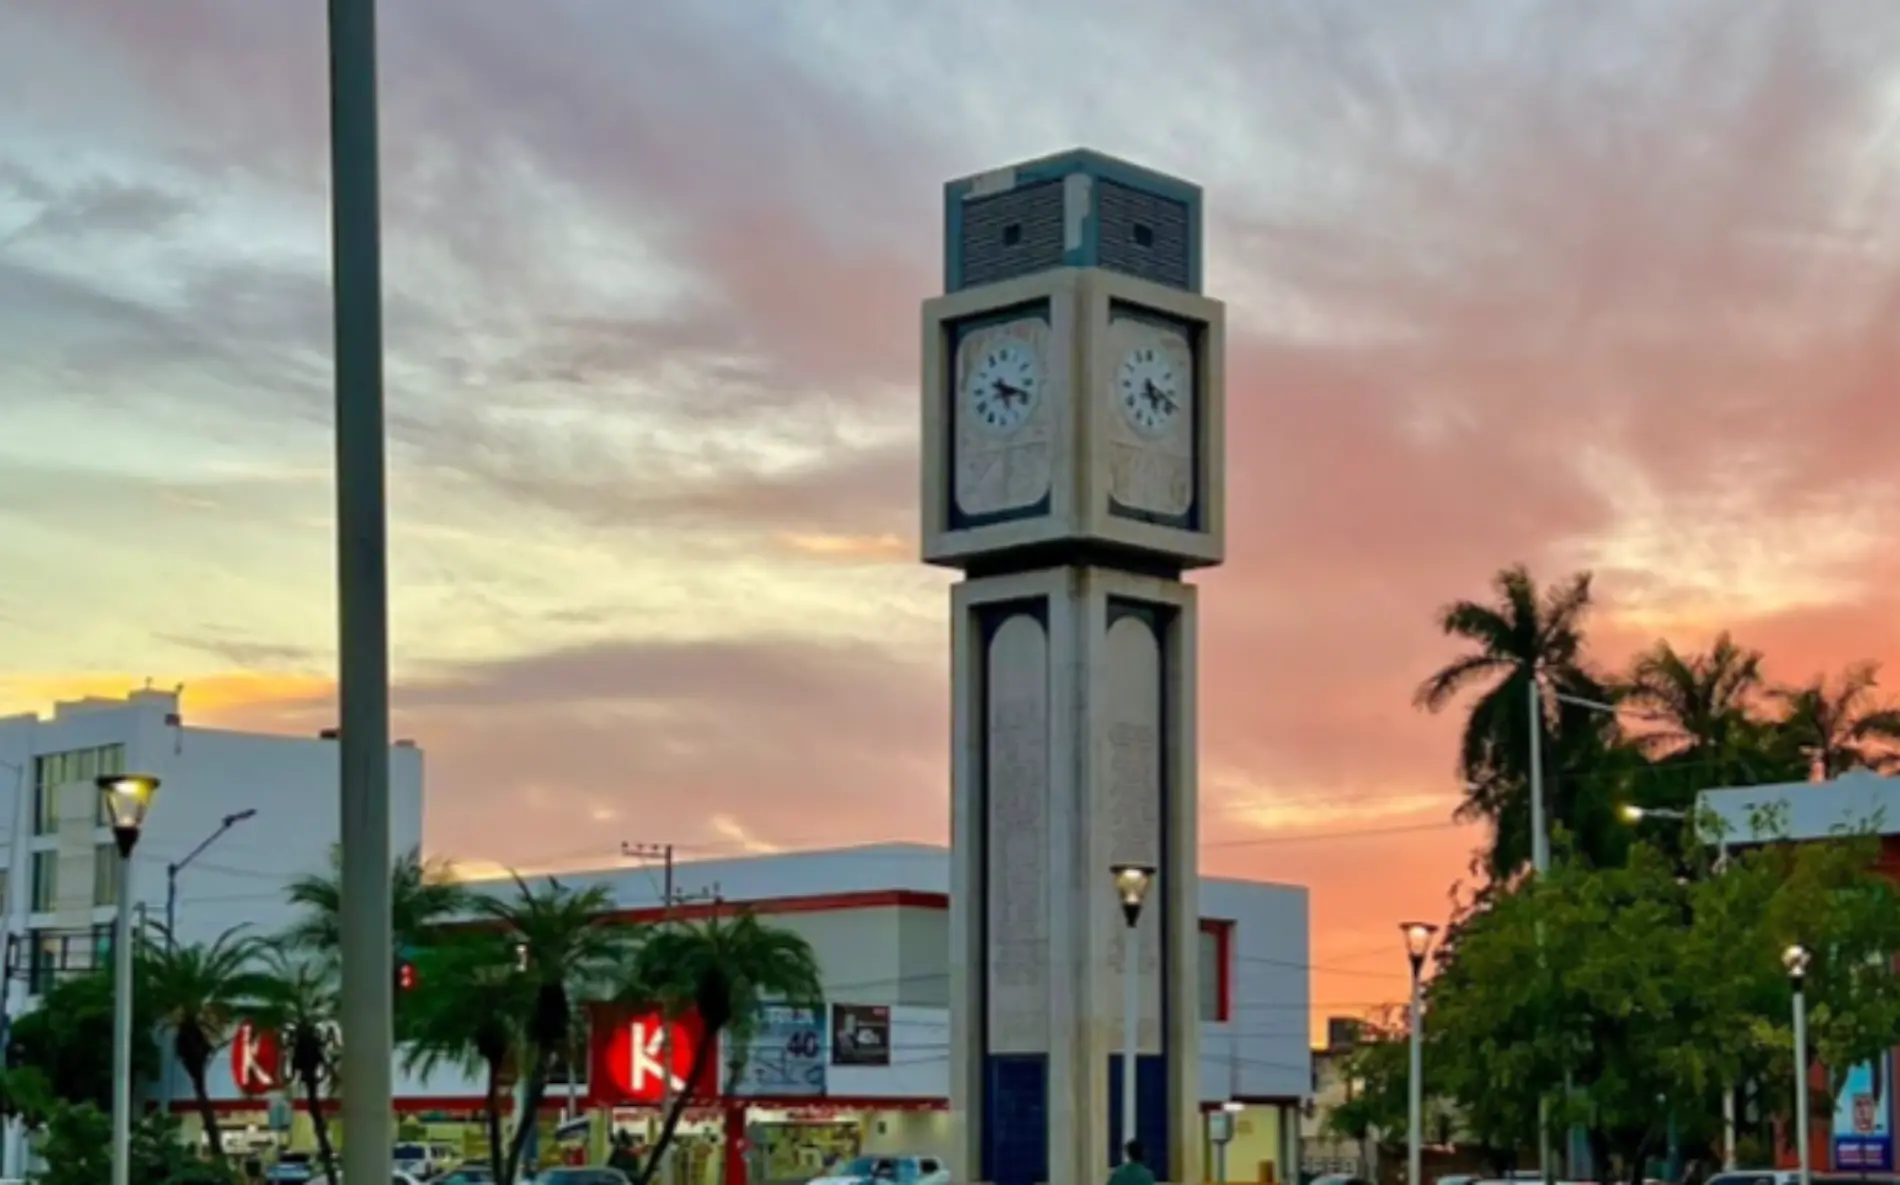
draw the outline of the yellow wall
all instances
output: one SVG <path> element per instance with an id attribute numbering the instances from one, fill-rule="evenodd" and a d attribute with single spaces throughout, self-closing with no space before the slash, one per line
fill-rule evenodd
<path id="1" fill-rule="evenodd" d="M 863 1153 L 885 1155 L 906 1154 L 937 1157 L 946 1161 L 950 1158 L 952 1138 L 950 1115 L 947 1110 L 871 1112 L 864 1117 Z M 970 1166 L 951 1164 L 952 1174 L 956 1179 L 965 1179 Z"/>
<path id="2" fill-rule="evenodd" d="M 1258 1182 L 1266 1179 L 1263 1162 L 1270 1163 L 1275 1181 L 1285 1182 L 1285 1176 L 1279 1163 L 1282 1152 L 1282 1122 L 1278 1109 L 1272 1106 L 1250 1106 L 1234 1114 L 1233 1138 L 1227 1145 L 1225 1182 Z M 1203 1162 L 1209 1181 L 1215 1180 L 1215 1152 L 1211 1141 L 1205 1141 Z"/>

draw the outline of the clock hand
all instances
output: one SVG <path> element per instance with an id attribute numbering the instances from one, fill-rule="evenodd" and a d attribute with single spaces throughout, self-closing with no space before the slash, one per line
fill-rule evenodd
<path id="1" fill-rule="evenodd" d="M 1000 379 L 993 380 L 993 387 L 999 398 L 1006 402 L 1017 400 L 1026 402 L 1028 397 L 1025 390 L 1014 386 Z"/>

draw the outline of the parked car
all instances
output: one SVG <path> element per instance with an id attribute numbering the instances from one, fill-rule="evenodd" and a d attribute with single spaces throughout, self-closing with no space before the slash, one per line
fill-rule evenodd
<path id="1" fill-rule="evenodd" d="M 492 1185 L 494 1178 L 491 1168 L 485 1166 L 464 1164 L 430 1185 Z"/>
<path id="2" fill-rule="evenodd" d="M 395 1169 L 409 1174 L 425 1182 L 435 1176 L 444 1166 L 439 1164 L 432 1148 L 427 1144 L 416 1142 L 402 1142 L 395 1145 L 392 1154 Z"/>
<path id="3" fill-rule="evenodd" d="M 827 1169 L 809 1185 L 886 1185 L 950 1185 L 949 1167 L 936 1157 L 902 1155 L 860 1156 Z"/>
<path id="4" fill-rule="evenodd" d="M 554 1167 L 541 1170 L 534 1178 L 533 1185 L 632 1185 L 628 1177 L 618 1169 L 606 1167 Z"/>

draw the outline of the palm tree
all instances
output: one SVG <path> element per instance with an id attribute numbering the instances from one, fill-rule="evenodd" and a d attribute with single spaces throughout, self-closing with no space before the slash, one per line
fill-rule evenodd
<path id="1" fill-rule="evenodd" d="M 686 1081 L 697 1085 L 703 1069 L 714 1056 L 722 1030 L 728 1032 L 730 1048 L 729 1081 L 736 1085 L 745 1068 L 749 1036 L 766 1001 L 780 1002 L 796 1007 L 818 1008 L 823 1000 L 822 977 L 817 959 L 808 942 L 794 933 L 762 923 L 752 912 L 743 910 L 733 917 L 667 927 L 647 937 L 634 960 L 633 973 L 618 1002 L 639 1008 L 658 1002 L 671 1017 L 693 1011 L 701 1025 Z M 650 1155 L 641 1169 L 639 1185 L 649 1185 L 690 1099 L 690 1089 L 674 1100 Z"/>
<path id="2" fill-rule="evenodd" d="M 1554 757 L 1561 770 L 1577 763 L 1564 749 L 1614 735 L 1614 719 L 1558 697 L 1602 701 L 1610 694 L 1587 667 L 1582 622 L 1591 604 L 1591 575 L 1583 572 L 1541 591 L 1523 564 L 1501 570 L 1494 578 L 1495 604 L 1461 600 L 1440 609 L 1436 623 L 1444 635 L 1470 643 L 1473 647 L 1422 682 L 1414 695 L 1417 706 L 1436 713 L 1473 688 L 1482 688 L 1471 706 L 1462 737 L 1458 770 L 1467 789 L 1457 814 L 1460 819 L 1484 818 L 1492 823 L 1494 835 L 1491 863 L 1494 876 L 1509 876 L 1529 857 L 1530 690 L 1534 681 L 1542 707 L 1538 724 L 1547 761 Z M 1551 801 L 1550 821 L 1577 829 L 1584 821 L 1574 793 Z"/>
<path id="3" fill-rule="evenodd" d="M 336 1079 L 337 996 L 331 964 L 305 955 L 292 954 L 293 948 L 281 944 L 268 948 L 252 1022 L 275 1032 L 288 1056 L 291 1073 L 302 1088 L 326 1179 L 336 1180 L 335 1154 L 323 1105 L 325 1091 Z"/>
<path id="4" fill-rule="evenodd" d="M 221 1165 L 224 1159 L 218 1116 L 207 1091 L 206 1074 L 210 1058 L 229 1041 L 236 1023 L 265 993 L 267 980 L 254 969 L 259 950 L 257 939 L 241 936 L 242 925 L 225 931 L 209 944 L 175 944 L 162 926 L 154 926 L 162 941 L 142 943 L 136 954 L 140 995 L 151 1002 L 154 1016 L 172 1033 L 173 1051 L 191 1084 L 211 1154 Z"/>
<path id="5" fill-rule="evenodd" d="M 1859 767 L 1886 772 L 1900 769 L 1900 709 L 1874 703 L 1879 671 L 1878 664 L 1869 662 L 1848 667 L 1835 684 L 1823 674 L 1800 686 L 1776 688 L 1769 694 L 1782 710 L 1775 727 L 1782 745 L 1787 749 L 1808 756 L 1826 777 L 1835 777 Z"/>
<path id="6" fill-rule="evenodd" d="M 1647 727 L 1633 739 L 1640 750 L 1666 771 L 1689 775 L 1653 805 L 1684 807 L 1697 791 L 1713 786 L 1758 783 L 1779 773 L 1763 746 L 1765 731 L 1752 709 L 1765 690 L 1761 651 L 1741 648 L 1724 630 L 1705 653 L 1684 655 L 1663 639 L 1634 659 L 1620 690 L 1622 702 L 1635 708 Z"/>
<path id="7" fill-rule="evenodd" d="M 491 1171 L 498 1182 L 514 1179 L 506 1174 L 508 1151 L 502 1132 L 503 1094 L 513 1069 L 521 1059 L 524 1017 L 532 1012 L 536 991 L 520 968 L 512 941 L 494 930 L 464 930 L 423 950 L 417 985 L 406 1007 L 410 1020 L 402 1057 L 407 1072 L 426 1075 L 445 1063 L 482 1076 Z"/>
<path id="8" fill-rule="evenodd" d="M 467 887 L 455 879 L 453 864 L 443 859 L 424 859 L 417 848 L 402 854 L 392 866 L 391 903 L 392 934 L 398 948 L 426 945 L 442 923 L 466 914 L 472 897 Z M 329 957 L 337 954 L 341 945 L 341 847 L 332 846 L 328 873 L 307 875 L 292 881 L 286 890 L 289 902 L 303 910 L 303 916 L 283 935 L 286 942 Z"/>
<path id="9" fill-rule="evenodd" d="M 546 1093 L 552 1062 L 571 1048 L 575 1036 L 575 1000 L 602 997 L 612 991 L 634 945 L 634 932 L 615 917 L 613 896 L 604 885 L 572 890 L 553 877 L 536 887 L 514 875 L 514 893 L 507 896 L 476 896 L 471 911 L 476 923 L 497 933 L 515 951 L 517 971 L 529 996 L 525 1013 L 519 1013 L 519 1044 L 525 1077 L 522 1104 L 500 1180 L 513 1181 L 518 1171 Z"/>

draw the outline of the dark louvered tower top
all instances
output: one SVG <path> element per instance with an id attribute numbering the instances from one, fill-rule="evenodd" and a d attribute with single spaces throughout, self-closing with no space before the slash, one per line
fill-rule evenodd
<path id="1" fill-rule="evenodd" d="M 1079 149 L 948 182 L 945 186 L 944 288 L 946 293 L 1063 267 L 1099 267 L 1199 294 L 1202 281 L 1202 195 L 1199 186 L 1088 150 Z"/>

